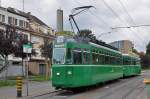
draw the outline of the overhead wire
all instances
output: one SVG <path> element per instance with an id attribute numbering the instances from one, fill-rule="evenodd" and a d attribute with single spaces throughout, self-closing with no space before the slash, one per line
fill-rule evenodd
<path id="1" fill-rule="evenodd" d="M 104 25 L 112 30 L 108 32 L 104 32 L 106 33 L 112 33 L 113 32 L 112 27 L 105 22 L 102 18 L 98 16 L 89 9 L 89 11 L 88 12 L 98 20 L 102 22 L 104 24 L 106 24 Z M 76 0 L 72 0 L 77 4 L 82 5 L 82 3 Z M 101 27 L 100 24 L 96 24 L 100 27 Z M 102 34 L 103 34 L 103 33 L 102 32 Z"/>
<path id="2" fill-rule="evenodd" d="M 125 6 L 121 0 L 118 0 L 118 1 L 122 7 L 124 11 L 125 11 L 129 18 L 132 23 L 136 26 L 136 24 L 133 19 L 131 15 L 129 13 Z M 137 37 L 141 39 L 143 43 L 143 40 L 144 42 L 143 38 L 142 38 L 137 34 L 134 34 L 138 36 Z M 136 30 L 136 31 L 138 34 L 139 30 Z M 132 28 L 128 28 L 131 29 L 133 32 Z"/>
<path id="3" fill-rule="evenodd" d="M 129 26 L 128 22 L 125 21 L 127 20 L 124 20 L 114 11 L 112 7 L 107 4 L 108 3 L 104 1 L 106 0 L 102 0 L 105 6 L 116 16 L 119 21 L 124 23 L 127 27 Z M 134 32 L 131 28 L 127 29 L 134 33 Z M 143 41 L 138 35 L 136 35 L 137 37 L 138 38 L 142 40 Z"/>
<path id="4" fill-rule="evenodd" d="M 103 23 L 108 27 L 111 29 L 112 27 L 108 25 L 105 21 L 94 13 L 89 9 L 89 13 L 90 13 Z M 76 0 L 72 0 L 74 1 L 78 4 L 81 5 L 82 3 Z"/>
<path id="5" fill-rule="evenodd" d="M 114 11 L 112 7 L 109 6 L 107 2 L 104 1 L 106 0 L 100 0 L 103 1 L 104 5 L 111 11 L 114 16 L 116 16 L 117 19 L 122 23 L 123 22 L 124 24 L 124 20 L 122 20 L 118 14 Z M 127 25 L 127 24 L 126 23 L 126 25 Z"/>
<path id="6" fill-rule="evenodd" d="M 125 6 L 121 0 L 118 0 L 118 1 L 124 10 L 127 14 L 130 19 L 135 26 L 136 24 L 133 19 L 131 15 L 129 13 Z"/>
<path id="7" fill-rule="evenodd" d="M 104 0 L 102 0 L 105 6 L 116 16 L 117 19 L 122 23 L 124 23 L 125 25 L 124 27 L 131 27 L 131 26 L 128 24 L 128 22 L 125 20 L 122 19 L 114 10 L 112 7 L 107 4 L 107 2 L 105 2 Z M 119 1 L 123 9 L 124 9 L 125 12 L 126 12 L 131 21 L 134 24 L 134 26 L 132 26 L 132 27 L 136 27 L 136 24 L 130 14 L 128 13 L 128 11 L 125 6 L 120 0 Z M 92 16 L 95 16 L 95 18 L 96 18 L 101 21 L 101 22 L 104 23 L 106 26 L 108 26 L 110 29 L 111 27 L 101 18 L 96 14 L 91 11 L 88 12 L 91 13 Z M 72 0 L 75 1 L 77 4 L 82 4 L 79 2 L 75 0 Z M 131 32 L 136 32 L 132 30 L 131 28 L 127 29 L 130 30 Z M 139 37 L 137 34 L 135 34 L 140 39 L 143 41 L 142 38 Z M 146 26 L 146 25 L 141 25 L 141 26 Z M 112 28 L 113 30 L 114 28 Z M 116 29 L 118 29 L 116 28 Z M 138 27 L 138 26 L 137 26 Z M 140 27 L 140 26 L 139 27 Z"/>

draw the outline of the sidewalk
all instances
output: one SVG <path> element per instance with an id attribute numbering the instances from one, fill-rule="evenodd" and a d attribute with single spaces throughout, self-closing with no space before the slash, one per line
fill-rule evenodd
<path id="1" fill-rule="evenodd" d="M 54 91 L 54 89 L 51 85 L 51 82 L 50 81 L 46 81 L 44 82 L 29 82 L 29 97 L 38 95 L 44 93 L 52 91 Z M 0 99 L 17 99 L 16 94 L 17 94 L 16 91 L 16 86 L 12 86 L 14 87 L 4 87 L 0 88 Z M 23 93 L 22 91 L 23 95 L 22 99 L 23 97 L 23 99 L 27 98 L 26 95 L 27 97 L 26 91 L 26 87 L 27 86 L 23 85 Z"/>

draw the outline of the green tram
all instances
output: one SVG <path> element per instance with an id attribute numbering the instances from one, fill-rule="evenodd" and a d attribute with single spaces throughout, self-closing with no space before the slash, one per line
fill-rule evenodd
<path id="1" fill-rule="evenodd" d="M 140 74 L 141 72 L 140 59 L 140 58 L 127 55 L 124 54 L 123 57 L 123 76 L 126 77 Z"/>
<path id="2" fill-rule="evenodd" d="M 53 59 L 51 72 L 52 74 L 52 85 L 56 88 L 66 89 L 73 88 L 88 86 L 97 84 L 101 82 L 105 82 L 110 80 L 117 79 L 123 77 L 123 68 L 122 64 L 123 64 L 121 51 L 120 52 L 116 50 L 112 49 L 93 43 L 89 42 L 90 43 L 83 43 L 76 41 L 72 40 L 68 41 L 63 40 L 63 37 L 61 37 L 55 41 L 53 47 L 53 56 L 52 61 Z"/>

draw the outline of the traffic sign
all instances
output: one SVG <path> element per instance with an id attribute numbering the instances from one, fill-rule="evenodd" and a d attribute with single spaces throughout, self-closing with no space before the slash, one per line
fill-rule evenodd
<path id="1" fill-rule="evenodd" d="M 23 51 L 24 53 L 28 53 L 28 54 L 32 53 L 32 45 L 30 44 L 24 44 L 23 47 Z"/>

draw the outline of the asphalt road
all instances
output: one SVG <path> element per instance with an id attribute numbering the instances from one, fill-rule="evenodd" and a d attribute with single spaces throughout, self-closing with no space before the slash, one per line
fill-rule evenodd
<path id="1" fill-rule="evenodd" d="M 143 79 L 144 77 L 148 78 L 149 77 L 150 79 L 150 71 L 144 71 L 146 72 L 142 72 L 141 76 L 132 77 L 124 79 L 121 79 L 114 81 L 109 82 L 103 85 L 100 85 L 93 88 L 91 88 L 85 91 L 75 92 L 76 93 L 69 92 L 63 91 L 65 92 L 59 91 L 61 92 L 52 93 L 40 94 L 40 96 L 36 95 L 38 96 L 27 98 L 30 99 L 147 99 L 147 95 L 144 83 L 143 84 Z"/>
<path id="2" fill-rule="evenodd" d="M 106 84 L 101 84 L 98 86 L 91 88 L 87 90 L 76 92 L 61 91 L 57 91 L 51 86 L 50 82 L 30 82 L 29 85 L 29 95 L 27 98 L 26 93 L 26 88 L 24 84 L 23 89 L 23 97 L 18 99 L 147 99 L 147 95 L 145 86 L 143 82 L 143 78 L 150 78 L 150 71 L 145 71 L 139 76 L 122 79 L 117 80 L 105 83 Z M 0 88 L 0 99 L 16 99 L 16 88 L 15 86 L 13 87 L 6 87 Z"/>

